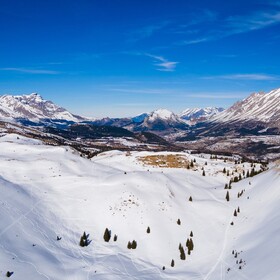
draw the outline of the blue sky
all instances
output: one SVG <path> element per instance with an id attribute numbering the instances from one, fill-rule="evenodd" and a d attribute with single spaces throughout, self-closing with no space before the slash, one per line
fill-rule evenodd
<path id="1" fill-rule="evenodd" d="M 78 114 L 97 117 L 110 116 L 130 116 L 160 108 L 167 108 L 177 113 L 188 107 L 222 106 L 226 107 L 255 91 L 268 91 L 280 86 L 279 54 L 280 36 L 280 1 L 255 1 L 242 0 L 228 1 L 144 0 L 24 0 L 1 0 L 0 5 L 0 94 L 24 94 L 36 92 Z"/>

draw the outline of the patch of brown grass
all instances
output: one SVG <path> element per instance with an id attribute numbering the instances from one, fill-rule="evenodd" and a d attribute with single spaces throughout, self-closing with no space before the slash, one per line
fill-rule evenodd
<path id="1" fill-rule="evenodd" d="M 189 168 L 189 166 L 190 162 L 183 156 L 174 154 L 175 155 L 154 155 L 139 157 L 138 160 L 142 162 L 146 165 L 161 167 L 166 168 Z"/>

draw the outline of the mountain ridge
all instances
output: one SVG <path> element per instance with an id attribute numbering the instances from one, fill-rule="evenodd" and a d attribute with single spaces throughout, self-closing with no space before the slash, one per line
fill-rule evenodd
<path id="1" fill-rule="evenodd" d="M 43 99 L 42 96 L 37 93 L 30 93 L 32 94 L 20 95 L 8 95 L 8 94 L 0 96 L 0 117 L 8 119 L 26 119 L 31 120 L 37 122 L 40 120 L 46 119 L 63 120 L 75 122 L 79 122 L 87 119 L 86 118 L 73 114 L 68 111 L 64 108 L 57 105 L 51 101 Z"/>

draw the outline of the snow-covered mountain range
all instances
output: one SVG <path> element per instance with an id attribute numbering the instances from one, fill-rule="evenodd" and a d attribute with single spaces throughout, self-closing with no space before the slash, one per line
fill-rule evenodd
<path id="1" fill-rule="evenodd" d="M 249 96 L 241 101 L 236 102 L 235 104 L 221 113 L 211 118 L 211 121 L 222 122 L 250 121 L 259 121 L 267 123 L 276 124 L 280 124 L 280 89 L 276 89 L 266 93 L 264 92 L 254 93 Z"/>
<path id="2" fill-rule="evenodd" d="M 37 93 L 31 93 L 33 94 L 19 96 L 7 95 L 0 96 L 0 118 L 9 119 L 27 119 L 33 121 L 38 121 L 42 119 L 64 120 L 69 121 L 78 122 L 86 119 L 71 113 L 65 109 L 55 104 L 51 101 L 45 100 Z"/>
<path id="3" fill-rule="evenodd" d="M 180 118 L 184 119 L 184 120 L 196 122 L 203 121 L 205 121 L 214 116 L 218 114 L 223 111 L 224 111 L 224 108 L 218 107 L 207 107 L 205 108 L 189 108 L 185 110 L 181 113 L 179 114 Z"/>
<path id="4" fill-rule="evenodd" d="M 177 134 L 182 139 L 189 139 L 189 133 L 191 133 L 191 138 L 195 139 L 198 135 L 203 136 L 213 136 L 217 135 L 221 136 L 226 133 L 257 134 L 261 132 L 278 134 L 280 130 L 280 88 L 267 93 L 254 93 L 225 110 L 223 108 L 213 107 L 186 109 L 181 114 L 176 114 L 166 109 L 158 109 L 149 113 L 144 113 L 133 117 L 119 118 L 87 119 L 73 114 L 50 101 L 44 100 L 40 95 L 35 93 L 28 95 L 17 96 L 5 95 L 0 97 L 0 119 L 23 119 L 34 122 L 42 122 L 42 120 L 64 120 L 70 122 L 85 122 L 101 126 L 114 126 L 124 128 L 134 132 L 149 131 L 159 134 L 161 136 L 171 136 L 172 139 L 178 139 Z M 55 126 L 62 124 L 52 121 L 51 124 Z"/>

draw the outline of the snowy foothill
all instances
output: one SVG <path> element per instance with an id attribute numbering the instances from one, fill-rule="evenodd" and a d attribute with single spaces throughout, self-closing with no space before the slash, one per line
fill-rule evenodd
<path id="1" fill-rule="evenodd" d="M 203 154 L 160 152 L 134 152 L 110 151 L 102 153 L 90 159 L 86 159 L 76 151 L 66 146 L 52 146 L 15 134 L 0 137 L 0 279 L 5 278 L 7 271 L 13 272 L 10 279 L 52 279 L 56 280 L 113 279 L 190 279 L 215 280 L 257 279 L 274 280 L 279 279 L 280 269 L 280 233 L 279 200 L 280 173 L 279 162 L 271 163 L 268 170 L 252 177 L 247 177 L 248 172 L 261 170 L 261 164 L 244 162 L 237 158 L 222 157 L 218 158 Z M 79 243 L 84 231 L 88 236 L 88 246 L 81 247 Z M 104 232 L 107 227 L 111 235 L 109 242 L 104 241 Z M 186 242 L 191 239 L 194 244 L 189 256 Z M 128 243 L 134 241 L 138 244 L 135 249 L 128 249 Z M 185 260 L 181 259 L 179 247 L 180 243 L 185 255 Z M 239 179 L 229 184 L 231 178 Z M 174 259 L 174 267 L 170 266 Z"/>

